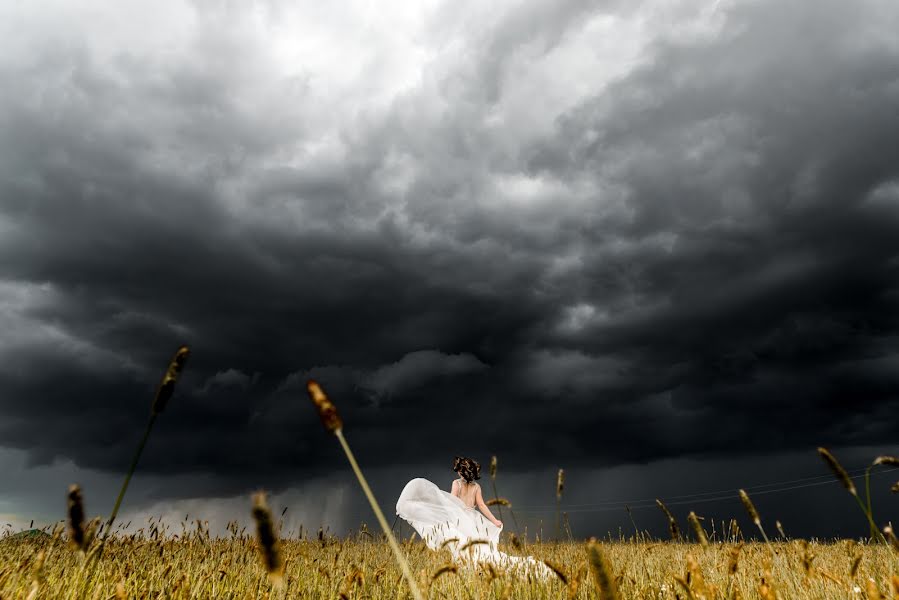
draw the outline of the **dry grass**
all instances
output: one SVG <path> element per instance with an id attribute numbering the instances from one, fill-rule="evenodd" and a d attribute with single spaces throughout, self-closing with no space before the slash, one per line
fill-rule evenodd
<path id="1" fill-rule="evenodd" d="M 432 552 L 417 540 L 400 544 L 420 587 L 429 598 L 464 599 L 485 598 L 586 598 L 607 597 L 656 599 L 697 598 L 870 598 L 875 590 L 885 598 L 898 598 L 899 555 L 884 544 L 785 542 L 732 544 L 728 543 L 695 544 L 662 542 L 573 542 L 528 544 L 528 553 L 551 564 L 558 576 L 547 583 L 514 578 L 487 567 L 477 573 L 452 564 L 448 551 Z M 392 599 L 409 597 L 409 590 L 387 543 L 361 536 L 356 540 L 282 539 L 280 553 L 285 567 L 282 589 L 273 588 L 253 535 L 234 533 L 230 539 L 209 538 L 206 530 L 198 528 L 178 539 L 160 534 L 126 537 L 111 535 L 94 577 L 84 590 L 83 559 L 61 536 L 43 541 L 8 538 L 0 541 L 0 597 L 5 598 L 71 598 L 76 591 L 84 598 L 347 598 Z M 520 555 L 512 546 L 503 545 L 503 551 Z M 597 594 L 599 583 L 607 587 L 604 595 Z"/>

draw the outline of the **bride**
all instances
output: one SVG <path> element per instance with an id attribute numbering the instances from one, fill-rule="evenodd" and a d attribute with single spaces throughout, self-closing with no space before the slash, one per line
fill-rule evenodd
<path id="1" fill-rule="evenodd" d="M 451 492 L 447 493 L 426 479 L 416 478 L 409 481 L 402 491 L 396 505 L 396 514 L 408 522 L 432 550 L 448 549 L 457 563 L 467 566 L 490 564 L 496 567 L 509 569 L 522 574 L 532 574 L 542 577 L 549 577 L 553 574 L 549 567 L 532 557 L 521 557 L 508 555 L 497 548 L 502 522 L 495 518 L 483 500 L 480 486 L 474 480 L 480 479 L 480 465 L 472 459 L 456 456 L 453 463 L 453 469 L 460 477 L 452 482 Z"/>

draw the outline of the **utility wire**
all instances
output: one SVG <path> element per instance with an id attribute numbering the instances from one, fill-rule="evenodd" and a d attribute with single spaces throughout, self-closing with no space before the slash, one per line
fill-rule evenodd
<path id="1" fill-rule="evenodd" d="M 770 484 L 765 484 L 744 488 L 755 496 L 766 494 L 777 493 L 818 486 L 839 483 L 832 475 L 824 475 L 817 477 L 810 477 L 791 480 Z M 568 513 L 621 511 L 626 504 L 632 510 L 657 509 L 656 498 L 648 498 L 639 500 L 602 502 L 589 504 L 575 504 L 563 506 Z M 722 501 L 738 498 L 738 494 L 736 490 L 731 489 L 712 492 L 674 496 L 664 496 L 666 505 L 671 506 Z M 556 506 L 543 505 L 544 507 L 536 506 L 516 508 L 516 512 L 527 514 L 531 513 L 535 514 L 555 512 Z M 850 478 L 858 479 L 864 476 L 864 467 L 851 472 Z M 899 470 L 899 468 L 888 468 L 872 472 L 872 476 L 889 473 Z M 823 478 L 823 481 L 809 481 Z M 773 487 L 773 489 L 761 489 L 759 488 Z"/>
<path id="2" fill-rule="evenodd" d="M 833 474 L 821 474 L 823 475 L 812 476 L 744 487 L 748 491 L 760 490 L 769 487 L 788 486 L 809 481 L 833 481 Z M 680 499 L 699 498 L 705 496 L 712 496 L 732 492 L 732 488 L 678 495 L 666 495 L 662 497 L 675 501 Z M 566 504 L 571 507 L 610 505 L 638 504 L 642 502 L 655 502 L 655 499 L 629 499 L 631 500 L 604 501 L 582 504 Z M 854 478 L 863 475 L 868 467 L 864 467 L 846 471 Z M 522 508 L 555 508 L 555 505 L 529 505 Z"/>

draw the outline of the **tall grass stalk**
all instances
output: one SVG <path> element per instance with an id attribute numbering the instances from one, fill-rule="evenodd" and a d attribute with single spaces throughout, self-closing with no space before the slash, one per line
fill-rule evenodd
<path id="1" fill-rule="evenodd" d="M 83 584 L 85 592 L 89 592 L 96 571 L 96 567 L 101 561 L 106 542 L 137 464 L 158 415 L 163 412 L 174 391 L 174 387 L 190 353 L 189 348 L 183 344 L 178 349 L 171 360 L 159 385 L 152 404 L 150 416 L 146 428 L 131 462 L 109 518 L 102 528 L 102 536 L 93 551 L 88 556 L 84 567 L 88 567 L 88 572 Z"/>
<path id="2" fill-rule="evenodd" d="M 635 538 L 634 538 L 636 542 L 640 542 L 641 540 L 640 532 L 639 531 L 634 520 L 631 509 L 630 509 L 629 505 L 625 504 L 625 509 L 634 528 L 635 532 Z"/>
<path id="3" fill-rule="evenodd" d="M 558 541 L 561 537 L 561 515 L 560 508 L 562 495 L 564 488 L 564 469 L 559 468 L 557 476 L 556 489 L 556 497 L 557 501 L 556 506 L 556 540 Z"/>
<path id="4" fill-rule="evenodd" d="M 878 537 L 882 543 L 887 544 L 887 540 L 876 525 L 874 521 L 870 506 L 870 494 L 868 481 L 869 477 L 868 472 L 871 467 L 866 470 L 866 486 L 868 489 L 868 500 L 867 505 L 859 496 L 856 488 L 851 478 L 842 466 L 832 454 L 826 448 L 820 447 L 816 450 L 830 469 L 831 469 L 835 476 L 855 499 L 860 508 L 865 515 L 869 525 L 872 539 Z M 871 465 L 879 464 L 875 459 L 875 463 Z"/>
<path id="5" fill-rule="evenodd" d="M 657 498 L 656 503 L 668 519 L 669 523 L 669 531 L 673 542 L 674 541 L 679 541 L 681 537 L 680 534 L 680 530 L 673 515 L 667 507 L 661 500 Z"/>
<path id="6" fill-rule="evenodd" d="M 252 496 L 253 501 L 251 514 L 256 524 L 258 548 L 265 570 L 274 589 L 279 590 L 283 589 L 284 563 L 281 553 L 279 540 L 274 528 L 272 514 L 267 504 L 265 492 L 259 491 Z"/>
<path id="7" fill-rule="evenodd" d="M 497 458 L 495 455 L 491 457 L 490 470 L 491 482 L 494 494 L 494 498 L 498 499 L 499 497 L 496 485 L 497 463 Z M 515 514 L 510 504 L 505 506 L 507 506 L 512 517 L 516 539 L 521 538 L 521 535 Z M 500 516 L 500 520 L 502 520 L 502 503 L 500 503 L 500 507 L 498 510 Z"/>
<path id="8" fill-rule="evenodd" d="M 496 486 L 497 464 L 497 457 L 493 455 L 490 462 L 489 467 L 489 471 L 493 493 L 494 499 L 499 497 Z M 498 508 L 498 512 L 500 520 L 502 520 L 502 505 L 500 504 Z"/>
<path id="9" fill-rule="evenodd" d="M 108 537 L 127 489 L 140 457 L 158 415 L 163 412 L 174 391 L 174 387 L 190 353 L 188 346 L 180 346 L 170 362 L 158 388 L 151 407 L 151 413 L 143 436 L 140 441 L 116 500 L 111 514 L 105 526 L 102 542 Z"/>
<path id="10" fill-rule="evenodd" d="M 424 600 L 420 591 L 406 559 L 398 545 L 374 496 L 342 432 L 342 421 L 335 408 L 317 382 L 310 380 L 307 384 L 307 389 L 325 428 L 337 437 L 358 480 L 371 506 L 393 552 L 400 566 L 405 579 L 415 600 Z"/>
<path id="11" fill-rule="evenodd" d="M 739 489 L 739 494 L 741 501 L 750 517 L 753 522 L 760 531 L 766 543 L 770 548 L 770 541 L 761 523 L 760 515 L 746 492 L 742 489 Z"/>
<path id="12" fill-rule="evenodd" d="M 595 538 L 590 538 L 587 544 L 588 561 L 593 578 L 597 591 L 598 598 L 601 600 L 619 600 L 620 596 L 618 591 L 616 579 L 614 572 L 607 558 L 600 548 L 600 545 Z"/>
<path id="13" fill-rule="evenodd" d="M 899 457 L 886 455 L 882 455 L 875 458 L 871 465 L 866 468 L 865 475 L 865 485 L 867 512 L 870 517 L 869 521 L 869 525 L 871 529 L 871 535 L 872 539 L 880 533 L 874 523 L 872 504 L 872 498 L 870 488 L 870 473 L 873 468 L 880 465 L 899 467 Z"/>

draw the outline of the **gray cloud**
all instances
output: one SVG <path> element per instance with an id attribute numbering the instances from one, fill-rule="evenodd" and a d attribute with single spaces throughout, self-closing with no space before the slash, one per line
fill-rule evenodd
<path id="1" fill-rule="evenodd" d="M 899 11 L 887 1 L 870 0 L 848 7 L 836 2 L 719 2 L 715 10 L 686 3 L 512 3 L 501 7 L 459 4 L 370 12 L 351 6 L 312 9 L 276 2 L 224 7 L 137 7 L 147 26 L 114 9 L 103 10 L 105 22 L 34 6 L 9 15 L 17 28 L 0 49 L 0 205 L 0 390 L 0 446 L 22 450 L 36 466 L 64 458 L 80 468 L 120 473 L 145 422 L 150 399 L 171 352 L 182 342 L 193 350 L 183 382 L 148 446 L 140 469 L 157 478 L 207 472 L 209 487 L 161 483 L 170 497 L 229 497 L 257 485 L 288 491 L 299 476 L 321 478 L 343 460 L 324 436 L 302 388 L 307 377 L 319 379 L 340 406 L 350 437 L 373 469 L 409 468 L 457 454 L 516 456 L 514 470 L 626 464 L 795 452 L 820 445 L 874 447 L 895 440 L 897 301 L 899 254 L 899 47 L 893 39 Z"/>

